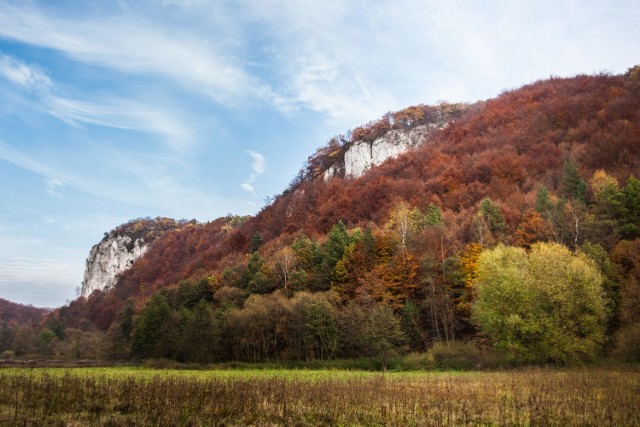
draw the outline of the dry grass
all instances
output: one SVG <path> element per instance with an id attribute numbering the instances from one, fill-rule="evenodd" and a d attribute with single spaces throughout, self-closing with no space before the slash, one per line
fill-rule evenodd
<path id="1" fill-rule="evenodd" d="M 376 374 L 370 373 L 283 371 L 221 373 L 207 372 L 195 375 L 176 372 L 150 376 L 148 372 L 109 375 L 104 369 L 92 375 L 86 372 L 34 370 L 0 370 L 0 425 L 205 425 L 236 424 L 281 425 L 565 425 L 621 426 L 640 425 L 640 372 L 632 370 L 536 370 L 489 373 L 424 373 Z"/>

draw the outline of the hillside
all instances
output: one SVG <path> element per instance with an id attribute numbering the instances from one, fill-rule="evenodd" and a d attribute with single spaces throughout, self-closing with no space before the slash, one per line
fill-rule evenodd
<path id="1" fill-rule="evenodd" d="M 530 249 L 538 242 L 555 242 L 590 257 L 604 279 L 602 290 L 607 308 L 606 339 L 593 347 L 613 351 L 618 331 L 628 338 L 637 329 L 634 311 L 640 299 L 640 180 L 640 70 L 637 66 L 625 74 L 553 78 L 508 91 L 493 99 L 469 105 L 414 106 L 385 116 L 335 139 L 312 155 L 287 189 L 253 217 L 224 217 L 208 223 L 190 223 L 162 234 L 108 292 L 98 291 L 61 308 L 55 316 L 69 331 L 108 343 L 112 357 L 165 357 L 184 361 L 318 359 L 387 355 L 386 351 L 424 350 L 441 341 L 471 340 L 487 344 L 487 336 L 470 317 L 477 297 L 478 260 L 481 252 L 503 244 Z M 436 122 L 418 145 L 378 165 L 368 164 L 359 178 L 344 172 L 348 150 L 400 132 L 409 132 Z M 386 339 L 380 340 L 374 325 L 382 324 Z M 590 352 L 569 357 L 589 359 L 596 353 Z M 560 361 L 565 355 L 540 360 Z"/>
<path id="2" fill-rule="evenodd" d="M 137 293 L 143 283 L 147 289 L 158 289 L 189 278 L 200 279 L 224 266 L 231 253 L 248 253 L 253 236 L 258 233 L 265 242 L 290 240 L 296 233 L 303 232 L 310 236 L 327 233 L 339 220 L 352 227 L 370 222 L 382 226 L 399 200 L 424 209 L 432 203 L 441 208 L 448 224 L 448 238 L 459 248 L 473 240 L 470 226 L 478 204 L 487 195 L 500 207 L 507 222 L 507 234 L 512 238 L 527 210 L 534 207 L 537 189 L 543 184 L 552 194 L 561 195 L 563 166 L 568 158 L 576 159 L 581 177 L 588 180 L 597 169 L 602 169 L 622 183 L 640 170 L 639 80 L 630 77 L 601 75 L 542 81 L 504 94 L 495 99 L 473 105 L 456 121 L 427 144 L 371 171 L 359 179 L 337 179 L 326 182 L 314 177 L 311 165 L 322 162 L 312 157 L 303 177 L 255 217 L 240 221 L 223 218 L 207 224 L 199 224 L 168 234 L 155 245 L 147 256 L 124 276 L 121 285 L 122 297 Z M 172 259 L 172 263 L 162 263 L 162 259 Z"/>
<path id="3" fill-rule="evenodd" d="M 50 311 L 49 309 L 30 306 L 19 304 L 0 298 L 0 322 L 5 323 L 30 324 L 36 324 L 46 316 Z"/>

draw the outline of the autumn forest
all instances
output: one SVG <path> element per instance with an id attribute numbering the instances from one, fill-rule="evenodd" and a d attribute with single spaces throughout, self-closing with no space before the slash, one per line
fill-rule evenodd
<path id="1" fill-rule="evenodd" d="M 625 74 L 549 78 L 474 104 L 418 105 L 387 115 L 332 139 L 312 156 L 283 192 L 271 198 L 255 217 L 228 216 L 205 223 L 173 221 L 165 218 L 132 220 L 119 229 L 167 229 L 131 268 L 120 276 L 115 287 L 75 300 L 45 316 L 40 322 L 18 323 L 5 320 L 0 324 L 0 353 L 119 360 L 167 360 L 188 363 L 354 360 L 372 360 L 384 369 L 396 359 L 415 360 L 428 353 L 435 364 L 458 360 L 463 367 L 585 363 L 610 357 L 637 362 L 640 352 L 640 324 L 637 313 L 640 302 L 640 69 L 637 65 Z M 323 179 L 323 171 L 340 160 L 355 141 L 371 141 L 390 130 L 418 126 L 437 114 L 448 116 L 448 125 L 415 149 L 371 169 L 361 177 Z"/>

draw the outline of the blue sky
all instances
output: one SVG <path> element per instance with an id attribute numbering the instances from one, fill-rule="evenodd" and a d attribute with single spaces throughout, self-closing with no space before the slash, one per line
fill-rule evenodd
<path id="1" fill-rule="evenodd" d="M 636 1 L 552 1 L 298 0 L 104 0 L 0 0 L 0 297 L 21 303 L 53 307 L 75 298 L 90 247 L 102 238 L 103 233 L 132 218 L 163 216 L 208 221 L 227 214 L 254 214 L 264 203 L 265 197 L 280 193 L 314 150 L 336 135 L 392 111 L 420 103 L 476 101 L 542 78 L 608 71 L 617 74 L 640 62 L 640 3 Z"/>

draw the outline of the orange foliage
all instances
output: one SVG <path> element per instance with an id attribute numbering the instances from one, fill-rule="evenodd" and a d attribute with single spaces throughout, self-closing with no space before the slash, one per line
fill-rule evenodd
<path id="1" fill-rule="evenodd" d="M 221 218 L 207 224 L 190 224 L 162 235 L 142 258 L 122 276 L 115 290 L 101 302 L 115 306 L 131 295 L 148 295 L 163 287 L 175 285 L 182 280 L 219 274 L 222 269 L 221 260 L 243 259 L 242 254 L 248 251 L 252 236 L 259 232 L 267 244 L 283 235 L 292 236 L 303 233 L 309 236 L 323 235 L 341 219 L 349 228 L 368 223 L 383 225 L 394 206 L 403 201 L 424 210 L 434 200 L 447 220 L 447 240 L 450 248 L 461 249 L 466 284 L 472 287 L 479 248 L 469 230 L 479 202 L 488 196 L 499 206 L 507 224 L 506 239 L 525 246 L 548 237 L 544 219 L 532 211 L 534 200 L 527 194 L 544 184 L 551 194 L 558 193 L 564 160 L 569 157 L 575 158 L 584 176 L 591 176 L 596 169 L 604 169 L 620 183 L 640 169 L 640 80 L 631 76 L 598 75 L 540 81 L 503 94 L 492 100 L 468 106 L 464 111 L 456 105 L 440 107 L 416 106 L 384 117 L 354 130 L 350 138 L 336 138 L 310 158 L 308 175 L 303 175 L 286 191 L 252 218 Z M 372 169 L 360 178 L 323 182 L 319 174 L 355 140 L 371 140 L 392 128 L 418 124 L 439 114 L 450 114 L 455 120 L 444 130 L 436 133 L 421 147 Z M 415 281 L 418 259 L 396 259 L 390 252 L 387 259 L 378 258 L 375 268 L 362 275 L 361 280 L 380 285 L 378 297 L 396 305 L 411 294 Z M 91 316 L 108 319 L 113 311 L 96 309 Z M 350 296 L 357 292 L 351 276 L 347 292 Z M 354 264 L 361 262 L 354 252 Z M 274 253 L 280 248 L 276 246 L 269 249 Z"/>

